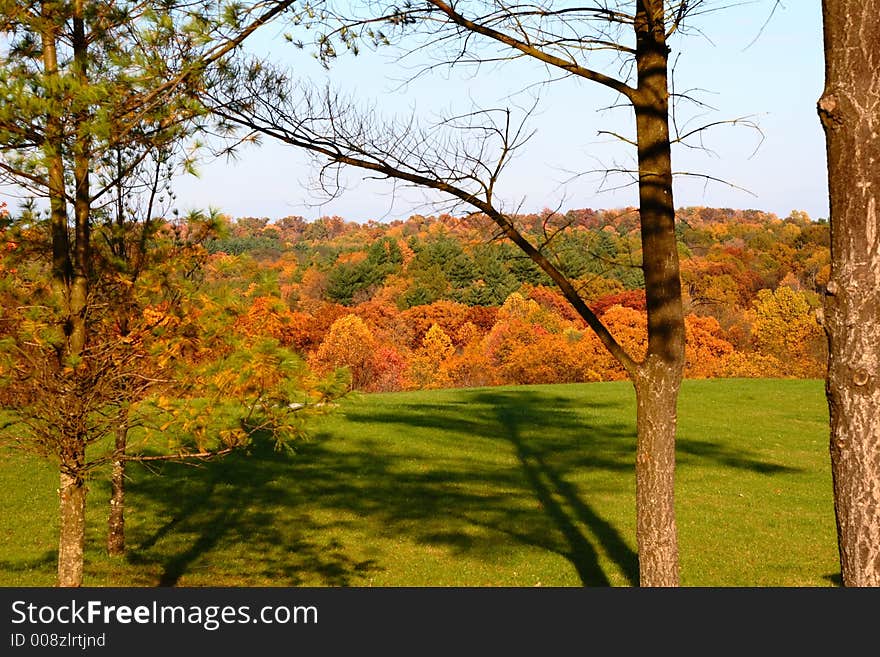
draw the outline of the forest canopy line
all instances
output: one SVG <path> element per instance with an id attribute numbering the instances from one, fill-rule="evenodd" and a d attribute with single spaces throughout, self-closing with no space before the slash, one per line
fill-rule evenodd
<path id="1" fill-rule="evenodd" d="M 207 241 L 209 278 L 236 286 L 249 307 L 234 323 L 241 336 L 271 338 L 305 355 L 319 373 L 343 366 L 351 371 L 353 388 L 370 391 L 390 391 L 416 388 L 616 380 L 626 375 L 543 273 L 507 242 L 485 240 L 485 219 L 414 215 L 405 220 L 358 223 L 331 216 L 308 222 L 301 217 L 224 219 L 220 235 Z M 825 359 L 825 339 L 816 314 L 829 270 L 828 226 L 796 210 L 784 219 L 758 211 L 692 207 L 678 210 L 678 246 L 681 257 L 687 333 L 686 377 L 822 377 Z M 644 353 L 645 321 L 636 212 L 632 209 L 602 210 L 579 209 L 518 216 L 517 221 L 527 235 L 559 230 L 548 252 L 577 284 L 584 297 L 622 343 Z"/>

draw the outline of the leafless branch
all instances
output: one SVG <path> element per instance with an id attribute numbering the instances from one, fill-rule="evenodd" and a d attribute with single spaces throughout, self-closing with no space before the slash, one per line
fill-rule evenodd
<path id="1" fill-rule="evenodd" d="M 561 290 L 610 351 L 628 368 L 634 369 L 637 365 L 577 293 L 571 282 L 515 225 L 510 215 L 496 205 L 493 189 L 506 165 L 530 134 L 525 127 L 530 110 L 526 111 L 522 120 L 514 123 L 509 109 L 480 109 L 445 119 L 427 127 L 420 127 L 410 118 L 404 121 L 382 121 L 371 111 L 364 113 L 353 103 L 326 89 L 319 95 L 301 86 L 287 89 L 274 99 L 265 92 L 269 89 L 277 90 L 286 80 L 278 72 L 265 69 L 262 63 L 251 63 L 257 68 L 242 72 L 237 86 L 215 86 L 206 95 L 205 101 L 219 117 L 248 131 L 256 131 L 312 153 L 322 162 L 324 171 L 340 165 L 346 165 L 383 177 L 438 191 L 485 214 L 496 224 L 500 232 L 518 246 L 557 283 Z"/>

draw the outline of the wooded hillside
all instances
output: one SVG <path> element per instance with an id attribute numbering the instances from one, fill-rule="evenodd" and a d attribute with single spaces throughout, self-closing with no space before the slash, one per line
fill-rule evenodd
<path id="1" fill-rule="evenodd" d="M 243 337 L 271 337 L 303 354 L 318 373 L 344 365 L 350 369 L 354 388 L 373 392 L 418 388 L 611 380 L 623 378 L 623 372 L 539 269 L 507 242 L 486 240 L 488 220 L 476 214 L 465 218 L 414 215 L 405 220 L 358 223 L 333 216 L 306 222 L 302 217 L 222 219 L 215 235 L 207 240 L 207 289 L 231 285 L 246 303 L 233 324 Z M 816 314 L 829 271 L 829 226 L 795 210 L 785 219 L 759 211 L 695 207 L 679 209 L 677 218 L 688 333 L 687 377 L 819 377 L 824 375 L 826 342 Z M 617 210 L 571 210 L 518 216 L 518 224 L 578 283 L 585 298 L 625 345 L 638 345 L 646 341 L 637 209 Z"/>

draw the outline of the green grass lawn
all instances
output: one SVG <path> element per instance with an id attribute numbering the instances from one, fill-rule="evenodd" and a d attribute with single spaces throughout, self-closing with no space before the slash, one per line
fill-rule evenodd
<path id="1" fill-rule="evenodd" d="M 301 443 L 295 455 L 277 454 L 267 447 L 201 466 L 169 464 L 153 469 L 131 466 L 127 515 L 128 556 L 112 560 L 103 553 L 109 485 L 104 476 L 90 482 L 85 585 L 93 586 L 629 586 L 637 583 L 634 495 L 634 395 L 628 382 L 362 395 L 345 401 L 334 415 L 319 419 L 312 440 Z M 839 581 L 827 441 L 827 414 L 821 381 L 769 380 L 686 381 L 681 397 L 678 448 L 677 503 L 683 586 L 832 586 Z M 54 584 L 57 533 L 56 472 L 45 462 L 6 451 L 0 455 L 0 586 L 44 586 Z"/>

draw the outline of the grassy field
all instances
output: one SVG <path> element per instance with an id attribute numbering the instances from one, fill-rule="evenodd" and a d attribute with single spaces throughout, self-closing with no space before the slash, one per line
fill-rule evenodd
<path id="1" fill-rule="evenodd" d="M 125 558 L 109 559 L 103 552 L 109 486 L 104 476 L 90 481 L 86 575 L 87 586 L 629 586 L 637 583 L 634 501 L 634 396 L 628 382 L 363 395 L 346 401 L 335 415 L 320 419 L 312 440 L 301 443 L 295 455 L 276 454 L 266 447 L 199 467 L 168 463 L 159 469 L 131 468 L 127 524 L 129 551 Z M 827 414 L 821 382 L 784 380 L 686 381 L 681 397 L 677 497 L 683 586 L 833 586 L 839 582 L 827 446 Z M 57 473 L 47 463 L 7 451 L 0 455 L 0 586 L 46 586 L 54 583 Z"/>

